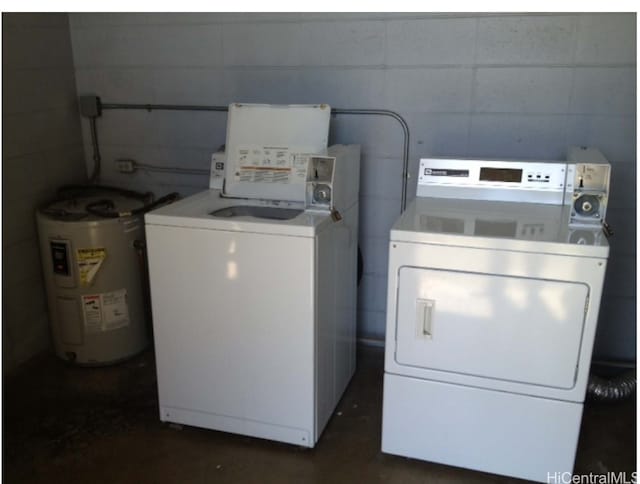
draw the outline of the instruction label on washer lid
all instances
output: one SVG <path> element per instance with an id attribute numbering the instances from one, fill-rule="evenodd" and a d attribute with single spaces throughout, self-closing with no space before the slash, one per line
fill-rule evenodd
<path id="1" fill-rule="evenodd" d="M 82 248 L 77 250 L 77 262 L 80 281 L 81 286 L 86 287 L 90 285 L 98 272 L 107 255 L 106 248 Z"/>
<path id="2" fill-rule="evenodd" d="M 237 164 L 238 168 L 235 173 L 235 180 L 242 182 L 281 183 L 301 183 L 306 181 L 306 169 L 309 155 L 292 152 L 289 147 L 262 146 L 242 146 L 238 148 Z"/>
<path id="3" fill-rule="evenodd" d="M 125 288 L 120 290 L 91 295 L 81 295 L 85 328 L 85 333 L 93 333 L 107 331 L 117 329 L 129 325 L 130 321 L 128 306 L 127 292 Z"/>

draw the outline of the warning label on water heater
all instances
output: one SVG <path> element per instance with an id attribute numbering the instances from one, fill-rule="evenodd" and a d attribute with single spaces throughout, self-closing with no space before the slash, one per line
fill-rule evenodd
<path id="1" fill-rule="evenodd" d="M 106 248 L 99 247 L 101 248 L 81 248 L 77 250 L 77 261 L 79 277 L 81 286 L 86 287 L 90 286 L 107 256 Z"/>
<path id="2" fill-rule="evenodd" d="M 81 296 L 85 329 L 85 333 L 92 333 L 112 330 L 120 328 L 130 324 L 130 322 L 126 289 L 120 289 L 120 290 L 96 294 Z"/>

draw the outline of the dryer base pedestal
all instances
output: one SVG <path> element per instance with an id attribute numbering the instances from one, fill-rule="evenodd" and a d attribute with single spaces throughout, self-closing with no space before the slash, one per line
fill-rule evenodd
<path id="1" fill-rule="evenodd" d="M 566 472 L 572 472 L 582 416 L 582 404 L 528 396 L 406 377 L 385 373 L 384 386 L 382 452 L 466 468 L 543 482 L 554 482 L 553 476 Z"/>

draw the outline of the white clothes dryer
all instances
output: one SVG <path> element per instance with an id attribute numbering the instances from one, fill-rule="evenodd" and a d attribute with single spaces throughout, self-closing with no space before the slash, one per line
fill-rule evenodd
<path id="1" fill-rule="evenodd" d="M 609 248 L 600 224 L 575 228 L 569 224 L 573 208 L 566 171 L 574 173 L 576 168 L 564 163 L 470 160 L 423 159 L 420 163 L 417 196 L 393 226 L 390 234 L 382 446 L 384 452 L 467 468 L 545 482 L 558 472 L 571 472 L 573 467 Z"/>

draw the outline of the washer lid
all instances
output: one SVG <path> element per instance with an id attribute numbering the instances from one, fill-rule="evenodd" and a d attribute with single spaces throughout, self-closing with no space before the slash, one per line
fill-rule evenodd
<path id="1" fill-rule="evenodd" d="M 224 191 L 225 196 L 256 199 L 292 201 L 304 202 L 308 161 L 309 155 L 326 154 L 327 149 L 331 108 L 327 105 L 284 105 L 240 104 L 230 104 L 227 124 L 225 180 Z"/>

